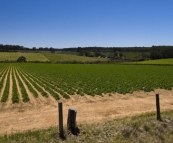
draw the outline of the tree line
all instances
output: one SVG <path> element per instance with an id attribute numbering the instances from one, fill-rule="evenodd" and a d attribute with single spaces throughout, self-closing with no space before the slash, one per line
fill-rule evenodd
<path id="1" fill-rule="evenodd" d="M 173 46 L 153 46 L 151 47 L 150 56 L 151 59 L 156 59 L 169 58 L 173 58 Z"/>
<path id="2" fill-rule="evenodd" d="M 152 59 L 171 58 L 173 58 L 173 46 L 164 46 L 166 45 L 161 46 L 143 47 L 95 47 L 97 46 L 91 47 L 83 47 L 65 48 L 59 48 L 47 47 L 43 47 L 35 48 L 37 47 L 29 48 L 18 45 L 6 45 L 0 44 L 0 52 L 11 52 L 9 51 L 15 52 L 24 50 L 25 51 L 49 51 L 53 53 L 57 51 L 67 52 L 76 52 L 79 56 L 96 57 L 103 57 L 105 56 L 104 53 L 112 53 L 112 56 L 107 58 L 118 57 L 123 57 L 123 52 L 140 52 L 144 55 L 146 54 L 144 53 L 149 53 L 149 58 Z"/>
<path id="3" fill-rule="evenodd" d="M 56 50 L 54 48 L 50 47 L 51 48 L 45 47 L 39 47 L 38 49 L 35 47 L 30 48 L 18 45 L 6 45 L 0 44 L 0 51 L 3 52 L 11 52 L 12 51 L 13 52 L 21 50 L 30 51 L 37 51 L 35 50 L 40 51 L 51 51 Z"/>

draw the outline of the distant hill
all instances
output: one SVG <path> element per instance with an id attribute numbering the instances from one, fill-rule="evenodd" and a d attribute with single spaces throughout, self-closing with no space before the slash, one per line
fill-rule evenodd
<path id="1" fill-rule="evenodd" d="M 93 62 L 102 61 L 106 61 L 110 60 L 108 58 L 104 58 L 92 57 L 80 56 L 69 54 L 62 54 L 52 53 L 44 52 L 43 54 L 49 61 L 53 63 L 62 62 L 62 63 L 65 62 Z"/>
<path id="2" fill-rule="evenodd" d="M 48 58 L 43 55 L 44 54 L 38 53 L 33 53 L 17 52 L 0 52 L 0 61 L 2 62 L 6 61 L 9 62 L 13 62 L 17 61 L 17 59 L 21 56 L 25 57 L 26 59 L 26 61 L 31 62 L 36 61 L 43 62 L 47 62 L 49 61 Z"/>
<path id="3" fill-rule="evenodd" d="M 106 61 L 110 60 L 106 58 L 90 57 L 80 56 L 68 54 L 61 54 L 46 52 L 40 52 L 42 53 L 34 52 L 0 52 L 0 62 L 16 62 L 19 57 L 21 56 L 25 57 L 27 62 L 43 62 L 60 63 L 58 62 L 65 63 L 84 62 L 98 62 Z"/>

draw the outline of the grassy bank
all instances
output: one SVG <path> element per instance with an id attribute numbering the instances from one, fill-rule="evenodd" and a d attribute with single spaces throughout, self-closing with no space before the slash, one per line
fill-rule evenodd
<path id="1" fill-rule="evenodd" d="M 80 130 L 80 134 L 77 136 L 71 134 L 65 129 L 65 135 L 66 139 L 62 141 L 58 136 L 57 131 L 58 133 L 58 128 L 56 127 L 52 127 L 48 129 L 33 131 L 28 131 L 24 133 L 19 133 L 8 135 L 0 136 L 0 142 L 7 143 L 31 143 L 29 142 L 36 143 L 41 143 L 39 142 L 45 143 L 49 142 L 53 143 L 58 142 L 88 142 L 92 143 L 101 142 L 115 142 L 113 143 L 118 142 L 116 143 L 123 142 L 137 142 L 144 143 L 148 142 L 148 143 L 152 142 L 163 143 L 161 142 L 171 143 L 173 139 L 173 135 L 172 137 L 173 131 L 173 111 L 164 111 L 166 112 L 162 112 L 162 122 L 156 120 L 156 116 L 155 113 L 147 113 L 135 116 L 122 118 L 120 119 L 116 119 L 102 123 L 92 124 L 78 124 L 78 126 Z"/>

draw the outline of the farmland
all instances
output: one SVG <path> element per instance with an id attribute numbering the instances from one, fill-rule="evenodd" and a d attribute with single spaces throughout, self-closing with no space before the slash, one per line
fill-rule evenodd
<path id="1" fill-rule="evenodd" d="M 106 58 L 89 57 L 80 56 L 68 54 L 53 53 L 47 52 L 22 52 L 18 51 L 20 52 L 0 52 L 0 62 L 16 62 L 17 60 L 20 56 L 24 56 L 25 57 L 27 62 L 49 62 L 53 63 L 62 62 L 75 62 L 73 61 L 80 62 L 96 62 L 98 61 L 105 62 L 109 60 Z"/>
<path id="2" fill-rule="evenodd" d="M 91 136 L 91 132 L 95 134 L 95 130 L 103 133 L 102 130 L 110 133 L 110 140 L 114 140 L 112 136 L 115 131 L 111 128 L 112 124 L 106 124 L 107 128 L 106 129 L 103 123 L 111 119 L 116 119 L 155 111 L 155 94 L 160 93 L 161 109 L 164 111 L 173 108 L 173 89 L 172 91 L 173 83 L 173 66 L 131 65 L 101 64 L 63 64 L 19 63 L 0 63 L 0 120 L 1 124 L 0 129 L 0 140 L 19 140 L 15 142 L 30 141 L 41 140 L 47 142 L 51 142 L 52 134 L 56 133 L 57 119 L 57 101 L 63 101 L 64 123 L 66 122 L 68 109 L 73 108 L 77 110 L 77 122 L 83 124 L 78 126 L 88 134 L 85 136 L 82 130 L 81 134 L 81 138 L 92 140 L 95 136 Z M 21 135 L 16 135 L 9 137 L 5 136 L 1 138 L 1 135 L 32 130 L 36 130 L 50 127 L 51 126 L 55 127 L 53 129 L 36 131 L 38 135 L 40 133 L 47 138 L 34 139 L 33 134 L 36 132 L 31 132 Z M 119 136 L 123 136 L 124 132 L 128 131 L 123 129 L 117 132 L 120 132 Z M 92 131 L 88 130 L 93 125 L 87 125 L 84 123 L 94 124 Z M 26 137 L 25 139 L 22 137 L 27 135 L 32 136 L 32 139 Z M 99 129 L 96 127 L 98 122 L 101 122 Z M 169 132 L 168 137 L 171 132 L 171 129 L 166 128 Z M 134 129 L 133 132 L 141 134 Z M 100 140 L 109 141 L 102 138 Z M 152 113 L 152 121 L 154 117 Z M 129 124 L 125 127 L 129 128 Z M 118 136 L 116 136 L 116 140 L 118 140 Z M 146 125 L 145 120 L 143 125 Z M 122 126 L 120 122 L 119 127 Z M 166 140 L 165 136 L 162 137 Z M 51 134 L 48 134 L 50 130 Z M 69 140 L 68 136 L 67 143 Z"/>
<path id="3" fill-rule="evenodd" d="M 33 100 L 39 97 L 43 98 L 47 98 L 49 97 L 58 100 L 62 98 L 67 99 L 71 97 L 76 94 L 81 96 L 88 95 L 93 96 L 97 95 L 102 96 L 105 94 L 109 94 L 110 95 L 116 93 L 124 94 L 128 93 L 132 93 L 135 91 L 143 91 L 147 92 L 152 91 L 159 88 L 171 90 L 173 86 L 173 67 L 171 66 L 164 67 L 158 66 L 142 66 L 130 65 L 126 66 L 122 65 L 100 65 L 73 65 L 67 64 L 63 65 L 47 64 L 8 64 L 10 65 L 1 64 L 0 71 L 1 79 L 0 77 L 1 102 L 6 102 L 12 92 L 12 103 L 27 102 L 33 98 Z"/>

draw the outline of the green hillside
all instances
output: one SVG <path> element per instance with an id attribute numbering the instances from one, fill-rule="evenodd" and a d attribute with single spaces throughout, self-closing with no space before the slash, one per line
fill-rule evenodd
<path id="1" fill-rule="evenodd" d="M 59 62 L 65 62 L 69 61 L 70 62 L 75 61 L 80 62 L 78 61 L 83 62 L 87 62 L 102 61 L 108 61 L 108 59 L 106 58 L 88 57 L 82 56 L 73 55 L 67 54 L 69 55 L 65 54 L 49 53 L 45 53 L 47 52 L 43 53 L 43 55 L 49 59 L 49 61 L 54 63 Z"/>
<path id="2" fill-rule="evenodd" d="M 20 52 L 0 52 L 0 61 L 17 61 L 17 60 L 20 56 L 24 56 L 25 57 L 27 61 L 37 61 L 44 62 L 49 61 L 48 58 L 43 55 L 44 54 L 38 53 L 28 53 L 24 52 L 26 53 Z"/>

